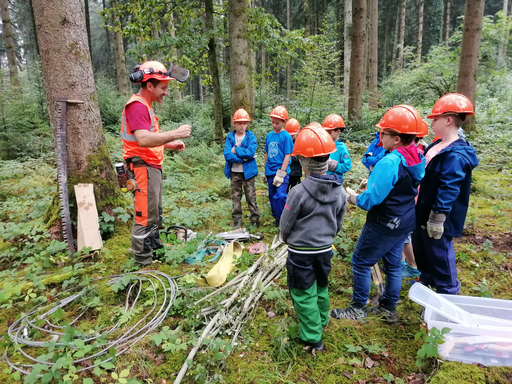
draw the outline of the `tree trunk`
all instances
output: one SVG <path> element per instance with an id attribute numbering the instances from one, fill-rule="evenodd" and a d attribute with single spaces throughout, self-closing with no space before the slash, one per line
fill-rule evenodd
<path id="1" fill-rule="evenodd" d="M 229 38 L 230 73 L 231 87 L 231 115 L 238 109 L 243 108 L 248 111 L 253 111 L 254 107 L 251 103 L 251 80 L 250 76 L 251 70 L 251 54 L 247 38 L 247 2 L 244 0 L 228 0 Z"/>
<path id="2" fill-rule="evenodd" d="M 349 90 L 351 67 L 352 36 L 352 27 L 353 17 L 352 0 L 345 0 L 344 15 L 344 81 L 344 110 L 348 109 Z"/>
<path id="3" fill-rule="evenodd" d="M 111 207 L 124 206 L 126 202 L 119 189 L 103 131 L 91 62 L 88 47 L 84 11 L 80 0 L 33 0 L 33 5 L 41 58 L 41 64 L 44 81 L 47 105 L 53 134 L 56 138 L 59 124 L 57 113 L 57 99 L 62 98 L 73 100 L 82 100 L 85 104 L 69 104 L 67 108 L 67 161 L 69 190 L 74 197 L 73 185 L 80 183 L 93 183 L 98 210 L 111 212 Z M 72 203 L 74 198 L 69 198 Z"/>
<path id="4" fill-rule="evenodd" d="M 106 25 L 105 28 L 105 34 L 107 42 L 107 61 L 106 59 L 107 67 L 109 67 L 110 69 L 112 56 L 111 51 L 111 40 L 110 31 L 108 27 L 108 25 Z M 106 4 L 106 0 L 102 0 L 103 11 L 105 11 L 107 8 Z"/>
<path id="5" fill-rule="evenodd" d="M 33 32 L 32 30 L 34 41 L 34 46 L 37 56 L 39 56 L 39 49 L 37 36 L 34 13 L 32 5 L 32 0 L 30 0 L 29 3 L 31 17 Z"/>
<path id="6" fill-rule="evenodd" d="M 286 90 L 288 103 L 288 107 L 289 107 L 289 103 L 291 100 L 291 75 L 292 77 L 291 68 L 291 59 L 288 59 L 286 69 Z M 290 30 L 291 28 L 291 17 L 290 0 L 286 0 L 287 12 L 287 29 Z"/>
<path id="7" fill-rule="evenodd" d="M 208 61 L 209 71 L 211 75 L 214 100 L 215 135 L 220 139 L 223 139 L 223 123 L 222 102 L 222 98 L 219 73 L 217 61 L 216 42 L 214 33 L 213 4 L 213 0 L 205 0 L 205 26 L 209 34 L 208 51 Z"/>
<path id="8" fill-rule="evenodd" d="M 445 42 L 445 46 L 448 46 L 448 42 L 450 35 L 450 22 L 451 14 L 450 16 L 451 8 L 451 0 L 444 0 L 443 24 L 443 41 Z"/>
<path id="9" fill-rule="evenodd" d="M 0 16 L 2 20 L 2 34 L 4 41 L 5 50 L 7 55 L 8 60 L 9 74 L 11 86 L 15 94 L 20 95 L 21 93 L 21 86 L 18 73 L 18 69 L 16 59 L 15 44 L 12 30 L 12 26 L 10 18 L 8 4 L 9 4 L 8 0 L 0 0 Z"/>
<path id="10" fill-rule="evenodd" d="M 342 23 L 342 19 L 341 21 L 343 7 L 342 0 L 336 0 L 335 7 L 336 37 L 336 41 L 335 48 L 337 55 L 336 55 L 334 75 L 334 84 L 337 89 L 341 83 L 341 57 L 343 36 Z"/>
<path id="11" fill-rule="evenodd" d="M 463 94 L 469 98 L 475 106 L 477 80 L 476 78 L 478 65 L 479 53 L 482 31 L 482 21 L 483 17 L 485 0 L 466 0 L 461 48 L 460 53 L 459 70 L 457 84 L 457 92 Z"/>
<path id="12" fill-rule="evenodd" d="M 421 62 L 422 55 L 423 35 L 423 31 L 424 9 L 424 0 L 419 0 L 418 5 L 418 19 L 417 40 L 417 49 L 416 51 L 418 62 Z"/>
<path id="13" fill-rule="evenodd" d="M 498 68 L 502 68 L 505 63 L 504 57 L 506 57 L 508 45 L 509 36 L 510 28 L 510 23 L 508 13 L 508 0 L 503 0 L 503 13 L 504 13 L 502 22 L 503 26 L 502 38 L 499 45 L 498 49 L 497 58 L 497 64 Z"/>
<path id="14" fill-rule="evenodd" d="M 118 90 L 121 95 L 126 95 L 129 93 L 128 76 L 126 67 L 124 45 L 122 34 L 122 27 L 119 15 L 118 16 L 117 10 L 114 10 L 112 17 L 114 32 L 114 42 L 117 80 L 118 86 Z M 117 1 L 111 1 L 111 8 L 114 9 L 117 4 Z"/>
<path id="15" fill-rule="evenodd" d="M 399 31 L 397 43 L 396 64 L 396 70 L 401 71 L 403 67 L 403 55 L 405 36 L 405 26 L 406 4 L 406 0 L 400 0 L 400 14 Z"/>
<path id="16" fill-rule="evenodd" d="M 312 30 L 310 8 L 310 0 L 304 0 L 303 3 L 303 7 L 304 27 L 304 33 L 306 37 L 311 35 L 312 34 Z"/>
<path id="17" fill-rule="evenodd" d="M 378 105 L 377 93 L 378 77 L 378 0 L 370 0 L 370 27 L 369 50 L 369 84 L 370 98 L 369 103 L 371 109 L 377 109 Z"/>
<path id="18" fill-rule="evenodd" d="M 87 33 L 87 38 L 89 47 L 89 51 L 92 62 L 93 55 L 91 39 L 90 17 L 89 2 L 89 0 L 84 0 L 85 12 L 86 29 Z"/>
<path id="19" fill-rule="evenodd" d="M 360 119 L 362 110 L 362 99 L 364 88 L 365 77 L 364 68 L 364 60 L 366 45 L 366 22 L 367 0 L 353 0 L 353 14 L 352 37 L 352 44 L 350 66 L 349 99 L 348 100 L 348 111 L 349 119 Z"/>
<path id="20" fill-rule="evenodd" d="M 385 78 L 387 74 L 388 68 L 388 63 L 389 41 L 389 23 L 385 23 L 384 38 L 384 50 L 382 55 L 381 66 L 381 74 L 382 78 Z"/>
<path id="21" fill-rule="evenodd" d="M 397 8 L 397 13 L 395 21 L 395 28 L 393 42 L 392 63 L 391 68 L 391 72 L 394 72 L 396 68 L 398 45 L 398 40 L 400 25 L 400 12 L 401 10 L 399 4 Z"/>
<path id="22" fill-rule="evenodd" d="M 263 44 L 261 47 L 261 87 L 264 87 L 266 82 L 266 52 L 265 47 Z"/>

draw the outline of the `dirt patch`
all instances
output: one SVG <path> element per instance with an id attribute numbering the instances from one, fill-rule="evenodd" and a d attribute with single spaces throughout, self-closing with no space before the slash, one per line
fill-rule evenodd
<path id="1" fill-rule="evenodd" d="M 488 239 L 492 244 L 492 251 L 501 253 L 509 251 L 512 252 L 512 232 L 501 233 L 485 234 L 480 231 L 476 231 L 475 235 L 467 236 L 463 236 L 459 238 L 455 238 L 454 241 L 455 243 L 466 244 L 471 244 L 477 246 L 482 246 Z"/>

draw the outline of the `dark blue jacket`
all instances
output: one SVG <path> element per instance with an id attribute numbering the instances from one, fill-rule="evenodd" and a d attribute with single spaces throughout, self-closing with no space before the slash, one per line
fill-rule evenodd
<path id="1" fill-rule="evenodd" d="M 447 215 L 444 225 L 444 234 L 453 237 L 461 237 L 468 208 L 472 175 L 472 171 L 479 163 L 474 149 L 469 142 L 463 139 L 458 139 L 431 159 L 426 169 L 425 176 L 421 184 L 416 208 L 417 228 L 426 226 L 430 212 L 443 213 Z M 425 151 L 425 156 L 432 147 L 440 142 L 439 140 L 430 145 Z"/>
<path id="2" fill-rule="evenodd" d="M 291 158 L 290 167 L 290 171 L 289 176 L 298 177 L 302 177 L 302 168 L 297 156 L 292 156 Z"/>
<path id="3" fill-rule="evenodd" d="M 236 142 L 235 137 L 235 131 L 232 131 L 227 135 L 224 150 L 224 156 L 226 161 L 224 173 L 228 180 L 231 176 L 231 167 L 232 163 L 243 163 L 243 167 L 245 179 L 248 179 L 259 174 L 255 158 L 255 154 L 257 147 L 257 143 L 256 136 L 250 131 L 248 129 L 240 147 L 235 147 L 236 154 L 232 154 L 231 150 L 235 145 Z"/>
<path id="4" fill-rule="evenodd" d="M 386 150 L 382 147 L 378 145 L 380 141 L 380 132 L 375 132 L 375 138 L 370 145 L 365 153 L 362 158 L 362 162 L 369 170 L 371 166 L 375 166 L 379 160 L 381 160 L 386 154 Z"/>
<path id="5" fill-rule="evenodd" d="M 399 236 L 412 231 L 415 226 L 415 199 L 420 182 L 424 175 L 426 162 L 425 158 L 417 152 L 415 145 L 408 147 L 404 147 L 393 151 L 380 160 L 375 166 L 369 177 L 366 190 L 357 197 L 357 206 L 368 211 L 366 225 L 377 232 L 387 235 Z"/>

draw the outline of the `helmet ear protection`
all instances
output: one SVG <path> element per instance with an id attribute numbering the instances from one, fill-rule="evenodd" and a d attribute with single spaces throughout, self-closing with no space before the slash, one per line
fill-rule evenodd
<path id="1" fill-rule="evenodd" d="M 143 70 L 140 69 L 141 65 L 137 64 L 133 69 L 131 74 L 130 74 L 129 78 L 132 83 L 138 83 L 142 82 L 145 74 L 157 75 L 171 77 L 177 80 L 182 83 L 186 81 L 190 74 L 189 70 L 170 64 L 169 70 L 166 72 L 156 71 L 152 68 L 143 69 Z"/>

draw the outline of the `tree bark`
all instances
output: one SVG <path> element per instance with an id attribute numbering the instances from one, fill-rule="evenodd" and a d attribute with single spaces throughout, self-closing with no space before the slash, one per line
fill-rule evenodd
<path id="1" fill-rule="evenodd" d="M 400 14 L 401 10 L 399 4 L 397 8 L 397 13 L 395 21 L 395 29 L 393 39 L 393 46 L 391 68 L 391 72 L 394 72 L 396 68 L 397 56 L 398 39 L 400 27 Z"/>
<path id="2" fill-rule="evenodd" d="M 476 100 L 477 72 L 482 30 L 482 21 L 483 17 L 485 0 L 466 0 L 461 48 L 460 53 L 459 70 L 457 84 L 457 92 L 463 94 L 469 98 L 474 106 Z"/>
<path id="3" fill-rule="evenodd" d="M 92 66 L 88 49 L 84 10 L 80 0 L 33 0 L 33 5 L 41 58 L 41 64 L 48 110 L 53 133 L 56 138 L 59 123 L 57 113 L 57 99 L 62 98 L 73 100 L 82 100 L 85 104 L 69 104 L 67 108 L 67 161 L 69 190 L 74 197 L 73 185 L 80 183 L 93 183 L 98 210 L 111 211 L 112 207 L 121 206 L 126 204 L 118 186 L 114 172 L 102 125 Z"/>
<path id="4" fill-rule="evenodd" d="M 11 86 L 15 94 L 20 95 L 21 93 L 21 86 L 18 73 L 18 69 L 16 60 L 15 43 L 12 30 L 12 26 L 10 18 L 8 4 L 9 4 L 8 0 L 0 0 L 0 16 L 2 20 L 2 34 L 4 41 L 5 48 L 8 60 L 9 74 Z"/>
<path id="5" fill-rule="evenodd" d="M 117 80 L 118 86 L 118 90 L 121 95 L 127 95 L 129 92 L 128 77 L 125 58 L 124 44 L 122 34 L 122 27 L 120 19 L 116 9 L 117 1 L 111 1 L 111 7 L 113 10 L 112 18 L 114 31 L 114 42 Z"/>
<path id="6" fill-rule="evenodd" d="M 34 45 L 35 51 L 37 55 L 38 57 L 39 55 L 39 49 L 37 35 L 35 23 L 35 19 L 32 4 L 32 0 L 30 0 L 29 3 L 33 31 Z"/>
<path id="7" fill-rule="evenodd" d="M 353 18 L 352 0 L 345 0 L 344 15 L 344 81 L 344 110 L 347 110 L 348 106 L 351 65 L 352 38 Z"/>
<path id="8" fill-rule="evenodd" d="M 251 103 L 251 95 L 250 93 L 252 88 L 250 75 L 251 71 L 251 54 L 247 38 L 247 2 L 244 0 L 228 0 L 229 38 L 230 73 L 231 87 L 231 115 L 239 108 L 243 108 L 249 112 L 254 110 L 254 106 Z"/>
<path id="9" fill-rule="evenodd" d="M 366 24 L 367 0 L 353 0 L 353 14 L 352 37 L 352 44 L 350 66 L 349 96 L 348 103 L 348 111 L 349 119 L 360 119 L 362 110 L 362 99 L 364 88 L 365 79 L 364 66 L 364 60 L 366 45 Z"/>
<path id="10" fill-rule="evenodd" d="M 444 2 L 443 23 L 443 41 L 445 42 L 445 46 L 448 46 L 449 36 L 450 38 L 450 32 L 451 4 L 451 0 L 445 0 Z"/>
<path id="11" fill-rule="evenodd" d="M 303 3 L 303 7 L 304 27 L 304 33 L 306 37 L 311 35 L 312 33 L 312 27 L 310 9 L 310 0 L 304 0 Z"/>
<path id="12" fill-rule="evenodd" d="M 105 28 L 105 34 L 107 42 L 107 60 L 106 62 L 108 67 L 112 66 L 111 65 L 111 60 L 112 56 L 111 51 L 111 40 L 110 31 L 108 27 L 108 25 L 106 25 Z M 102 0 L 102 4 L 103 10 L 104 12 L 107 8 L 106 3 L 106 0 Z"/>
<path id="13" fill-rule="evenodd" d="M 212 85 L 214 100 L 215 135 L 220 139 L 223 139 L 223 124 L 222 99 L 220 81 L 218 66 L 217 61 L 216 42 L 214 34 L 213 4 L 213 0 L 205 0 L 205 25 L 209 34 L 208 51 L 208 61 L 209 69 L 212 79 Z"/>
<path id="14" fill-rule="evenodd" d="M 342 19 L 342 15 L 343 5 L 342 0 L 336 0 L 335 7 L 336 36 L 336 40 L 335 49 L 337 53 L 336 58 L 334 65 L 335 65 L 334 76 L 334 84 L 337 89 L 341 83 L 341 56 L 342 48 L 343 34 L 342 25 L 343 27 Z"/>
<path id="15" fill-rule="evenodd" d="M 291 75 L 292 77 L 291 70 L 291 59 L 288 59 L 286 69 L 286 90 L 287 94 L 288 106 L 289 108 L 289 103 L 291 100 Z M 291 17 L 290 0 L 286 0 L 287 12 L 287 29 L 290 30 L 291 28 Z"/>
<path id="16" fill-rule="evenodd" d="M 85 12 L 86 29 L 87 33 L 87 38 L 89 47 L 89 51 L 92 62 L 93 55 L 91 39 L 90 17 L 89 1 L 90 0 L 84 0 Z"/>
<path id="17" fill-rule="evenodd" d="M 502 39 L 501 40 L 498 48 L 497 59 L 497 64 L 498 68 L 502 68 L 505 63 L 504 57 L 506 57 L 508 45 L 509 36 L 510 28 L 510 22 L 508 14 L 508 0 L 503 0 L 503 9 L 504 17 L 502 21 L 503 25 Z"/>
<path id="18" fill-rule="evenodd" d="M 370 27 L 369 50 L 369 81 L 370 101 L 369 99 L 370 108 L 375 110 L 378 106 L 377 92 L 378 78 L 378 0 L 370 0 L 370 7 L 369 11 L 370 15 Z"/>
<path id="19" fill-rule="evenodd" d="M 400 0 L 400 17 L 398 38 L 397 42 L 396 65 L 396 70 L 401 71 L 403 67 L 403 55 L 405 36 L 405 26 L 406 4 L 406 0 Z"/>
<path id="20" fill-rule="evenodd" d="M 422 56 L 423 34 L 424 9 L 424 0 L 419 0 L 418 5 L 418 19 L 417 40 L 417 47 L 416 51 L 418 62 L 421 62 Z"/>

